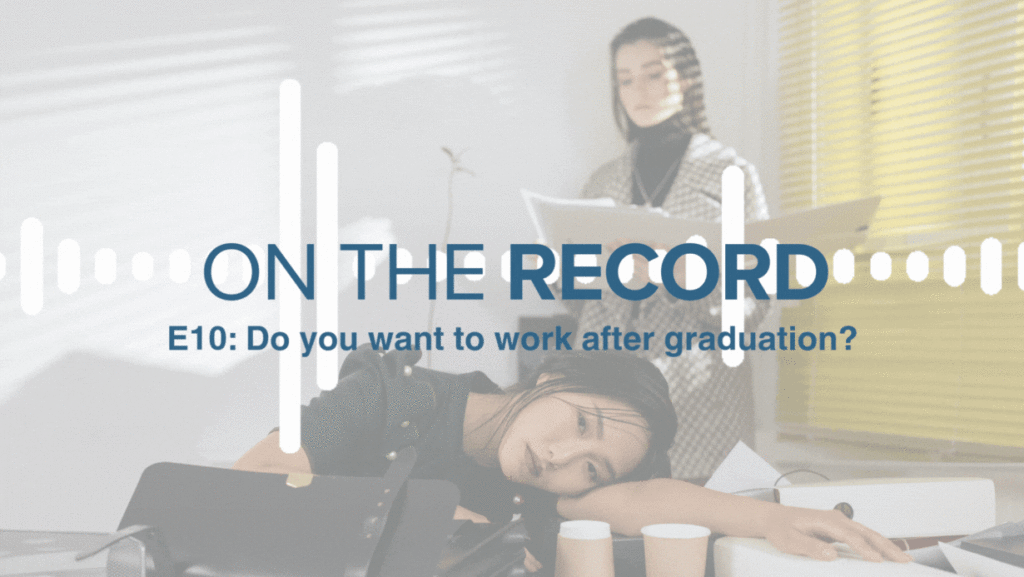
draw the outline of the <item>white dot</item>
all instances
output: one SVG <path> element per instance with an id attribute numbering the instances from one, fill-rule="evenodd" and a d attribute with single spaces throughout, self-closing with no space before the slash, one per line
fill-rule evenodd
<path id="1" fill-rule="evenodd" d="M 906 266 L 907 275 L 910 279 L 916 282 L 921 282 L 927 278 L 929 270 L 929 260 L 926 254 L 921 251 L 914 251 L 907 257 Z"/>
<path id="2" fill-rule="evenodd" d="M 870 265 L 870 275 L 876 280 L 882 281 L 886 280 L 891 276 L 892 268 L 892 261 L 890 255 L 884 252 L 877 252 L 871 256 Z"/>
<path id="3" fill-rule="evenodd" d="M 65 239 L 58 245 L 57 268 L 57 280 L 58 288 L 66 294 L 72 294 L 77 291 L 80 285 L 81 259 L 80 247 L 78 243 L 71 239 Z"/>
<path id="4" fill-rule="evenodd" d="M 183 249 L 178 249 L 171 252 L 169 256 L 169 276 L 172 281 L 179 284 L 183 284 L 189 280 L 191 272 L 191 268 L 190 257 L 187 251 Z"/>
<path id="5" fill-rule="evenodd" d="M 797 254 L 795 259 L 796 269 L 796 279 L 799 284 L 804 287 L 810 286 L 814 281 L 817 275 L 814 263 L 807 255 Z"/>
<path id="6" fill-rule="evenodd" d="M 109 248 L 105 248 L 97 251 L 94 257 L 94 276 L 99 283 L 106 285 L 112 284 L 116 280 L 117 272 L 117 259 L 115 251 Z"/>
<path id="7" fill-rule="evenodd" d="M 135 279 L 139 281 L 147 281 L 152 278 L 154 269 L 154 262 L 153 257 L 148 253 L 140 252 L 133 255 L 132 266 L 132 272 Z"/>
<path id="8" fill-rule="evenodd" d="M 833 256 L 833 272 L 835 280 L 841 284 L 848 284 L 853 280 L 855 273 L 855 260 L 854 255 L 849 249 L 839 249 Z"/>
<path id="9" fill-rule="evenodd" d="M 980 259 L 981 287 L 984 293 L 990 295 L 994 295 L 1000 292 L 1002 284 L 1002 245 L 1000 241 L 994 238 L 988 238 L 982 242 L 980 249 Z"/>
<path id="10" fill-rule="evenodd" d="M 478 274 L 469 274 L 465 275 L 468 280 L 475 282 L 484 278 L 486 262 L 486 258 L 484 254 L 478 251 L 474 251 L 466 254 L 463 260 L 463 268 L 476 268 L 481 269 L 484 273 Z"/>
<path id="11" fill-rule="evenodd" d="M 507 250 L 501 255 L 500 266 L 500 271 L 501 277 L 505 282 L 510 282 L 510 272 L 511 250 Z"/>

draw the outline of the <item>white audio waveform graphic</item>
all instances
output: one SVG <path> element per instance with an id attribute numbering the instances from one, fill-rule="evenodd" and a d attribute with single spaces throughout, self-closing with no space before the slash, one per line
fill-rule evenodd
<path id="1" fill-rule="evenodd" d="M 301 261 L 301 87 L 295 79 L 284 80 L 279 87 L 279 249 L 290 262 Z M 44 308 L 45 250 L 44 223 L 31 217 L 22 221 L 20 233 L 19 276 L 21 309 L 27 315 L 37 315 Z M 325 247 L 338 245 L 338 150 L 334 144 L 325 142 L 316 147 L 317 244 Z M 279 397 L 281 449 L 292 454 L 300 447 L 300 391 L 301 359 L 299 347 L 289 347 L 280 353 Z M 339 276 L 337 252 L 322 249 L 317 258 L 317 332 L 322 333 L 337 332 Z M 723 171 L 722 246 L 744 243 L 743 171 L 736 166 Z M 130 260 L 132 275 L 136 282 L 152 282 L 166 263 L 166 278 L 181 285 L 192 279 L 192 259 L 188 252 L 180 248 L 170 253 L 165 264 L 146 252 L 135 253 Z M 56 277 L 58 290 L 71 296 L 82 284 L 82 252 L 78 241 L 66 238 L 57 245 Z M 980 244 L 979 288 L 987 295 L 997 295 L 1003 288 L 1003 245 L 998 239 L 988 238 Z M 280 330 L 293 335 L 300 331 L 302 299 L 297 287 L 283 282 L 278 296 Z M 942 278 L 949 287 L 961 287 L 966 281 L 966 253 L 960 246 L 949 246 L 942 258 Z M 117 283 L 118 255 L 111 248 L 100 248 L 92 255 L 93 276 L 102 286 Z M 334 388 L 338 365 L 338 350 L 317 351 L 316 381 L 321 389 Z M 854 253 L 848 249 L 840 249 L 832 256 L 832 276 L 840 285 L 854 280 Z M 737 300 L 722 301 L 722 330 L 734 326 L 742 333 L 744 285 L 740 283 Z M 930 273 L 929 257 L 920 250 L 906 256 L 906 276 L 917 283 L 926 280 Z M 870 258 L 870 276 L 876 281 L 886 281 L 892 277 L 893 259 L 887 252 L 876 252 Z M 685 287 L 691 290 L 701 286 L 707 273 L 703 263 L 697 255 L 686 255 Z M 801 255 L 796 258 L 795 275 L 798 283 L 806 287 L 816 278 L 811 260 Z M 212 267 L 212 280 L 218 284 L 228 277 L 228 258 L 217 258 Z M 485 255 L 472 251 L 463 257 L 463 267 L 485 269 Z M 1024 291 L 1024 242 L 1017 247 L 1018 287 Z M 776 295 L 774 258 L 762 284 L 768 294 Z M 729 366 L 737 366 L 743 361 L 743 350 L 723 351 L 723 361 Z M 503 252 L 500 263 L 500 275 L 507 283 L 510 279 L 510 251 Z M 397 266 L 412 267 L 411 252 L 401 247 L 396 254 Z M 633 277 L 633 260 L 625 259 L 619 268 L 620 276 L 625 282 Z M 665 251 L 659 251 L 659 258 L 651 263 L 651 281 L 661 284 L 659 262 Z M 446 280 L 446 257 L 438 251 L 438 283 Z M 367 253 L 364 274 L 367 280 L 374 277 L 374 256 Z M 7 277 L 7 257 L 0 251 L 0 283 Z M 579 265 L 597 265 L 596 255 L 583 255 L 577 259 Z M 767 238 L 759 244 L 773 255 L 778 242 Z M 546 281 L 550 284 L 559 280 L 558 262 Z M 706 240 L 696 235 L 687 241 L 707 246 Z M 412 275 L 398 275 L 398 284 L 408 283 Z M 484 275 L 467 275 L 468 280 L 479 281 Z M 259 248 L 249 247 L 260 258 L 264 253 Z M 587 284 L 595 279 L 577 279 Z M 357 264 L 350 273 L 355 277 Z"/>

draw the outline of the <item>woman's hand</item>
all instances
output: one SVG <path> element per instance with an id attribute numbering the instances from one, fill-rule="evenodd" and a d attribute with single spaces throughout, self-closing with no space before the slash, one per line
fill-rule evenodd
<path id="1" fill-rule="evenodd" d="M 467 509 L 461 506 L 457 506 L 452 520 L 467 520 L 476 523 L 490 523 L 490 521 L 484 516 Z"/>
<path id="2" fill-rule="evenodd" d="M 835 560 L 839 552 L 829 543 L 836 541 L 847 544 L 865 560 L 876 562 L 887 560 L 899 562 L 913 561 L 911 557 L 902 551 L 888 539 L 860 524 L 849 519 L 838 510 L 824 511 L 792 507 L 779 507 L 769 515 L 765 529 L 765 536 L 770 543 L 782 552 L 807 556 L 819 560 Z"/>
<path id="3" fill-rule="evenodd" d="M 531 573 L 535 573 L 543 567 L 541 563 L 526 549 L 525 552 L 524 567 L 527 571 Z"/>

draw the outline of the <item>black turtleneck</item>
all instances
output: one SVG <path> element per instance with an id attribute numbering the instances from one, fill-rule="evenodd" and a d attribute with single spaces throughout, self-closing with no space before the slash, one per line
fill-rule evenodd
<path id="1" fill-rule="evenodd" d="M 637 143 L 635 150 L 634 174 L 632 184 L 632 204 L 645 205 L 648 200 L 641 191 L 636 180 L 637 174 L 647 192 L 651 197 L 651 205 L 657 207 L 663 203 L 679 170 L 679 161 L 685 153 L 691 140 L 691 135 L 681 122 L 681 114 L 678 114 L 652 127 L 637 128 L 635 132 Z"/>

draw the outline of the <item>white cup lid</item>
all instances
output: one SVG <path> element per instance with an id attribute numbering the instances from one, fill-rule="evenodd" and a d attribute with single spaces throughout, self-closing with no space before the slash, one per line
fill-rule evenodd
<path id="1" fill-rule="evenodd" d="M 583 520 L 561 522 L 559 535 L 567 538 L 593 540 L 607 538 L 611 537 L 610 525 L 607 522 Z"/>
<path id="2" fill-rule="evenodd" d="M 710 535 L 710 531 L 707 527 L 685 524 L 656 524 L 643 527 L 641 530 L 642 535 L 659 538 L 689 539 L 707 537 Z"/>

